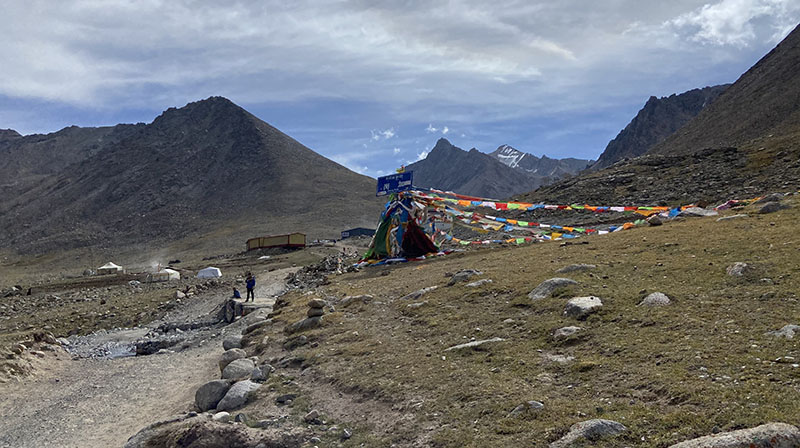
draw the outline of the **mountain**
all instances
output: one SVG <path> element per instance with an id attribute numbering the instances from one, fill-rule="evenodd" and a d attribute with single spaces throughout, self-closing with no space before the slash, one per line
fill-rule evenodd
<path id="1" fill-rule="evenodd" d="M 0 247 L 35 253 L 81 247 L 114 248 L 134 245 L 158 247 L 179 242 L 188 248 L 217 243 L 224 248 L 240 250 L 248 237 L 296 230 L 316 236 L 335 236 L 342 228 L 373 225 L 381 206 L 374 196 L 375 182 L 321 156 L 223 97 L 213 97 L 164 112 L 151 123 L 100 128 L 67 128 L 53 134 L 18 137 L 0 142 L 0 157 L 8 161 L 0 172 L 0 178 L 16 180 L 0 184 Z"/>
<path id="2" fill-rule="evenodd" d="M 517 193 L 531 190 L 543 184 L 547 179 L 542 176 L 536 176 L 508 166 L 500 162 L 495 158 L 476 149 L 465 151 L 451 144 L 448 140 L 441 137 L 425 159 L 406 166 L 407 171 L 414 171 L 414 186 L 430 187 L 453 191 L 468 195 L 492 198 L 505 198 Z"/>
<path id="3" fill-rule="evenodd" d="M 573 175 L 584 169 L 594 161 L 591 160 L 577 159 L 573 158 L 557 159 L 548 158 L 545 154 L 540 158 L 528 153 L 520 151 L 508 145 L 502 145 L 488 155 L 495 158 L 502 163 L 510 167 L 520 169 L 535 175 L 558 178 Z"/>
<path id="4" fill-rule="evenodd" d="M 585 173 L 523 195 L 519 199 L 532 202 L 617 202 L 643 204 L 654 203 L 677 204 L 703 200 L 716 201 L 757 196 L 771 191 L 797 191 L 800 187 L 800 70 L 800 25 L 780 43 L 745 73 L 711 104 L 676 132 L 643 155 L 599 171 Z"/>
<path id="5" fill-rule="evenodd" d="M 656 144 L 661 142 L 671 135 L 717 99 L 731 84 L 726 84 L 699 89 L 694 89 L 680 94 L 659 98 L 651 96 L 644 106 L 627 126 L 612 140 L 608 144 L 604 151 L 590 169 L 596 170 L 607 167 L 625 158 L 632 158 L 643 154 Z"/>

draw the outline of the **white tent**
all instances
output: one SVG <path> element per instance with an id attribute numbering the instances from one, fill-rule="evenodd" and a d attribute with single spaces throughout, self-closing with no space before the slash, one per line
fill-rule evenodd
<path id="1" fill-rule="evenodd" d="M 213 267 L 208 267 L 198 271 L 197 278 L 205 279 L 210 278 L 218 278 L 222 276 L 220 269 Z"/>
<path id="2" fill-rule="evenodd" d="M 148 275 L 147 282 L 158 282 L 167 281 L 180 280 L 180 273 L 174 270 L 166 268 L 168 269 L 162 269 L 154 273 Z"/>
<path id="3" fill-rule="evenodd" d="M 97 271 L 98 275 L 123 273 L 124 269 L 120 266 L 113 263 L 114 262 L 109 262 L 104 265 L 98 268 Z"/>

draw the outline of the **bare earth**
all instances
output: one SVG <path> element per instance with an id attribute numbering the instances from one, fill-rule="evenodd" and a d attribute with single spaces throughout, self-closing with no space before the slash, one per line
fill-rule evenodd
<path id="1" fill-rule="evenodd" d="M 211 331 L 193 341 L 191 347 L 179 352 L 114 359 L 72 359 L 65 351 L 46 352 L 46 358 L 38 362 L 41 370 L 19 382 L 0 384 L 0 447 L 105 447 L 122 446 L 128 438 L 150 423 L 192 410 L 195 390 L 203 383 L 218 378 L 217 360 L 222 352 L 222 339 L 228 334 L 239 334 L 242 324 L 237 322 L 221 330 Z M 285 269 L 258 275 L 257 304 L 271 305 L 274 300 L 272 296 L 282 289 L 282 280 L 291 269 Z M 227 297 L 215 297 L 178 311 L 183 316 L 206 314 Z"/>

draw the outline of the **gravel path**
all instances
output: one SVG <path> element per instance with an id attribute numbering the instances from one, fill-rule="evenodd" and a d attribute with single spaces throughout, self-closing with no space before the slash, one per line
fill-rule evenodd
<path id="1" fill-rule="evenodd" d="M 92 448 L 122 446 L 129 437 L 149 423 L 192 410 L 195 390 L 203 383 L 219 376 L 217 361 L 222 351 L 222 339 L 228 334 L 238 334 L 248 318 L 226 327 L 200 331 L 193 337 L 190 347 L 179 352 L 113 359 L 71 359 L 65 352 L 47 354 L 39 373 L 16 383 L 0 384 L 0 447 L 88 447 Z M 178 311 L 168 318 L 184 320 L 204 316 L 225 298 L 218 295 L 203 299 Z M 259 302 L 272 302 L 270 295 L 280 291 L 283 279 L 289 270 L 281 270 L 259 275 Z M 94 336 L 97 344 L 108 342 L 109 333 Z"/>

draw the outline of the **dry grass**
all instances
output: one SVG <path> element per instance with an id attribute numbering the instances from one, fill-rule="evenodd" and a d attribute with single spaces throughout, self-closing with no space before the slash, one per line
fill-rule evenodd
<path id="1" fill-rule="evenodd" d="M 306 334 L 319 345 L 300 348 L 292 353 L 309 359 L 313 370 L 339 388 L 390 404 L 414 416 L 397 435 L 386 436 L 382 443 L 406 444 L 424 435 L 437 447 L 492 446 L 543 446 L 563 435 L 574 422 L 604 417 L 624 423 L 630 430 L 620 438 L 604 441 L 603 446 L 661 447 L 720 429 L 726 431 L 778 420 L 797 425 L 800 412 L 800 369 L 791 364 L 800 361 L 800 342 L 764 335 L 789 323 L 800 323 L 797 292 L 800 288 L 800 210 L 792 210 L 717 223 L 714 218 L 698 218 L 587 239 L 588 244 L 545 243 L 524 247 L 468 252 L 419 263 L 373 268 L 334 277 L 318 295 L 336 298 L 365 293 L 375 295 L 374 303 L 343 308 L 325 318 L 325 325 Z M 561 315 L 567 298 L 591 294 L 603 298 L 604 308 L 581 323 Z M 581 284 L 552 297 L 531 304 L 526 294 L 541 281 L 556 276 L 568 276 Z M 463 268 L 479 269 L 494 282 L 474 289 L 459 285 L 445 288 L 449 275 Z M 308 295 L 293 293 L 278 319 L 291 322 L 303 316 Z M 637 307 L 645 292 L 666 292 L 674 303 L 664 308 Z M 506 341 L 463 352 L 443 351 L 451 345 L 499 336 Z M 428 304 L 412 309 L 398 297 L 433 284 L 441 287 L 418 300 Z M 563 344 L 553 341 L 552 331 L 570 324 L 583 327 L 580 337 Z M 758 271 L 744 278 L 728 277 L 725 267 L 740 260 L 755 265 Z M 540 400 L 546 407 L 540 412 L 507 417 L 512 408 L 528 400 Z M 595 271 L 562 275 L 554 270 L 573 263 L 596 263 Z M 563 363 L 549 361 L 544 355 L 574 356 L 574 361 Z"/>

